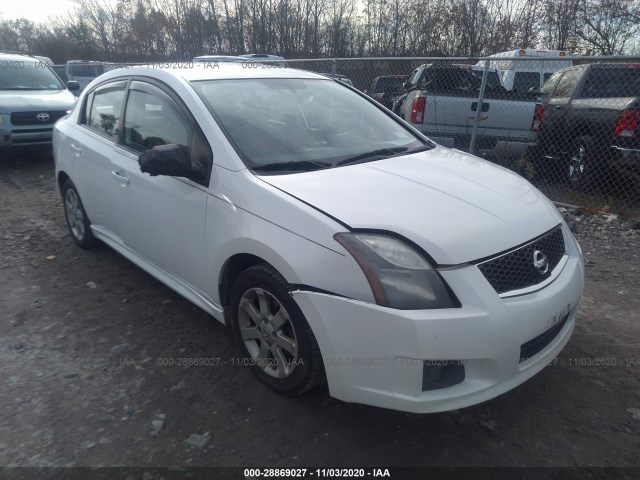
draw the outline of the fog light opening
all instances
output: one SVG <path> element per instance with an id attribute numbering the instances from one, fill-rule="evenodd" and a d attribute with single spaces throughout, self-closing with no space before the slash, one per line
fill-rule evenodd
<path id="1" fill-rule="evenodd" d="M 460 360 L 441 360 L 437 361 L 431 360 L 426 360 L 423 366 L 422 387 L 422 391 L 426 391 L 450 387 L 462 382 L 465 377 L 464 361 Z"/>

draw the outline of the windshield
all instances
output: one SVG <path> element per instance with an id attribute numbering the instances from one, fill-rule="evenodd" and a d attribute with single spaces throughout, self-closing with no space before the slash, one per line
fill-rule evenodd
<path id="1" fill-rule="evenodd" d="M 28 59 L 30 60 L 0 60 L 0 90 L 63 90 L 65 87 L 56 75 L 51 71 L 47 65 L 41 62 Z"/>
<path id="2" fill-rule="evenodd" d="M 318 169 L 385 158 L 431 147 L 379 108 L 350 89 L 330 80 L 300 79 L 236 79 L 193 82 L 193 86 L 211 111 L 248 167 L 258 170 L 279 170 L 288 171 Z"/>

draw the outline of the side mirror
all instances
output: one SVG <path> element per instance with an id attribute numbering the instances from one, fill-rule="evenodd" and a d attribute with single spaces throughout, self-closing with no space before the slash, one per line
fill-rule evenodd
<path id="1" fill-rule="evenodd" d="M 192 179 L 202 179 L 205 175 L 202 165 L 198 162 L 192 163 L 190 149 L 182 145 L 172 144 L 155 146 L 139 155 L 138 162 L 143 173 L 148 173 L 152 176 L 162 175 L 184 177 Z"/>
<path id="2" fill-rule="evenodd" d="M 76 91 L 80 90 L 80 86 L 78 82 L 76 81 L 68 81 L 66 84 L 68 90 L 73 92 Z"/>
<path id="3" fill-rule="evenodd" d="M 410 88 L 411 87 L 411 83 L 408 81 L 406 82 L 404 82 L 403 87 L 406 90 Z"/>

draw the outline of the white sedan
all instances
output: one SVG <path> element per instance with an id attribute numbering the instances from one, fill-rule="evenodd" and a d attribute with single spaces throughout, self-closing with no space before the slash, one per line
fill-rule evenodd
<path id="1" fill-rule="evenodd" d="M 89 84 L 71 113 L 56 124 L 53 138 L 56 174 L 71 235 L 78 246 L 88 248 L 100 240 L 224 323 L 230 324 L 240 348 L 259 379 L 278 391 L 297 395 L 326 380 L 331 395 L 338 399 L 412 412 L 433 412 L 455 409 L 488 400 L 519 385 L 549 364 L 568 342 L 573 330 L 585 276 L 580 248 L 553 204 L 523 178 L 474 156 L 438 146 L 358 90 L 323 76 L 298 70 L 223 64 L 171 70 L 140 67 L 110 71 Z"/>

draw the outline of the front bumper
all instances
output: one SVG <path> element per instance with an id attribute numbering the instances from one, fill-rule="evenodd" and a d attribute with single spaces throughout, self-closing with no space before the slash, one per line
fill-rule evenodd
<path id="1" fill-rule="evenodd" d="M 9 124 L 0 125 L 0 150 L 18 149 L 25 148 L 42 148 L 46 149 L 51 148 L 52 143 L 53 125 L 41 126 L 13 126 Z"/>
<path id="2" fill-rule="evenodd" d="M 438 310 L 395 310 L 364 302 L 315 292 L 303 291 L 292 292 L 315 334 L 322 354 L 331 395 L 341 400 L 418 413 L 437 412 L 460 408 L 483 402 L 510 390 L 539 372 L 558 355 L 571 336 L 584 282 L 584 270 L 581 256 L 574 245 L 562 270 L 552 283 L 538 291 L 517 297 L 499 298 L 475 265 L 442 271 L 442 275 L 461 301 L 463 308 Z M 464 365 L 464 380 L 450 387 L 423 391 L 424 366 L 451 360 Z M 541 350 L 525 361 L 521 361 L 521 347 L 551 329 L 555 334 Z M 552 330 L 567 313 L 567 319 L 559 332 Z"/>

